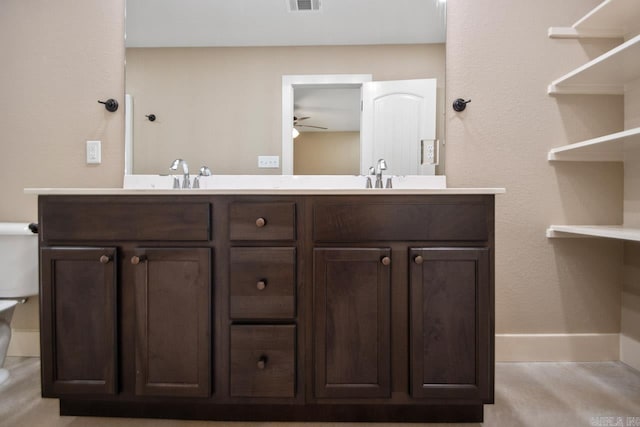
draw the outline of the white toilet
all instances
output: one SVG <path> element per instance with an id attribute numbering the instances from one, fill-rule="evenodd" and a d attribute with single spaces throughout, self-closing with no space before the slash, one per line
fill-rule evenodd
<path id="1" fill-rule="evenodd" d="M 9 378 L 8 370 L 2 369 L 5 360 L 11 336 L 10 322 L 16 305 L 30 296 L 38 295 L 38 241 L 37 236 L 28 223 L 16 223 L 0 222 L 0 385 Z"/>

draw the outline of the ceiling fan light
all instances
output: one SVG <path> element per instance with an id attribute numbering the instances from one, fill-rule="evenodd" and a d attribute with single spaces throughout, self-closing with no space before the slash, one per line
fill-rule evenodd
<path id="1" fill-rule="evenodd" d="M 300 135 L 299 131 L 295 128 L 293 128 L 292 131 L 292 138 L 296 138 Z"/>

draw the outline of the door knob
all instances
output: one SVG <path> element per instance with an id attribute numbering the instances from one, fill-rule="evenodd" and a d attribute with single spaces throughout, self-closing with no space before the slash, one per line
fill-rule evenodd
<path id="1" fill-rule="evenodd" d="M 260 357 L 257 363 L 257 368 L 261 370 L 265 369 L 268 360 L 267 356 L 264 355 Z"/>
<path id="2" fill-rule="evenodd" d="M 131 264 L 136 265 L 141 264 L 139 263 L 144 262 L 146 261 L 146 257 L 143 255 L 139 255 L 141 256 L 132 256 L 131 259 Z"/>
<path id="3" fill-rule="evenodd" d="M 256 219 L 255 223 L 258 228 L 264 227 L 266 224 L 266 219 L 262 217 Z"/>

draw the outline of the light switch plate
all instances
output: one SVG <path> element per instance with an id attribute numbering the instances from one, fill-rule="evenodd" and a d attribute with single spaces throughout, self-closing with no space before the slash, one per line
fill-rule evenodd
<path id="1" fill-rule="evenodd" d="M 93 140 L 94 141 L 86 141 L 86 164 L 101 164 L 101 141 L 97 141 Z"/>

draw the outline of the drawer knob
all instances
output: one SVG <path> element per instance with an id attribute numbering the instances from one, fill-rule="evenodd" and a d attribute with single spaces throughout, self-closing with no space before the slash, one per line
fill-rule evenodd
<path id="1" fill-rule="evenodd" d="M 386 256 L 381 259 L 381 263 L 386 266 L 390 265 L 391 263 L 391 258 L 387 256 Z"/>
<path id="2" fill-rule="evenodd" d="M 418 255 L 414 257 L 414 262 L 419 265 L 423 264 L 424 260 L 422 256 L 420 255 Z"/>
<path id="3" fill-rule="evenodd" d="M 99 260 L 101 264 L 107 264 L 111 261 L 111 257 L 107 255 L 102 255 Z"/>
<path id="4" fill-rule="evenodd" d="M 265 289 L 267 285 L 266 280 L 259 280 L 256 285 L 256 288 L 261 291 Z"/>
<path id="5" fill-rule="evenodd" d="M 256 219 L 255 223 L 258 228 L 261 228 L 265 226 L 266 224 L 267 223 L 265 218 L 261 217 L 257 219 Z"/>
<path id="6" fill-rule="evenodd" d="M 146 261 L 146 257 L 143 255 L 139 255 L 141 256 L 132 256 L 131 260 L 131 264 L 136 265 L 141 264 L 139 263 L 144 262 Z"/>
<path id="7" fill-rule="evenodd" d="M 257 368 L 261 370 L 265 369 L 268 360 L 267 356 L 264 355 L 260 357 L 257 363 Z"/>

